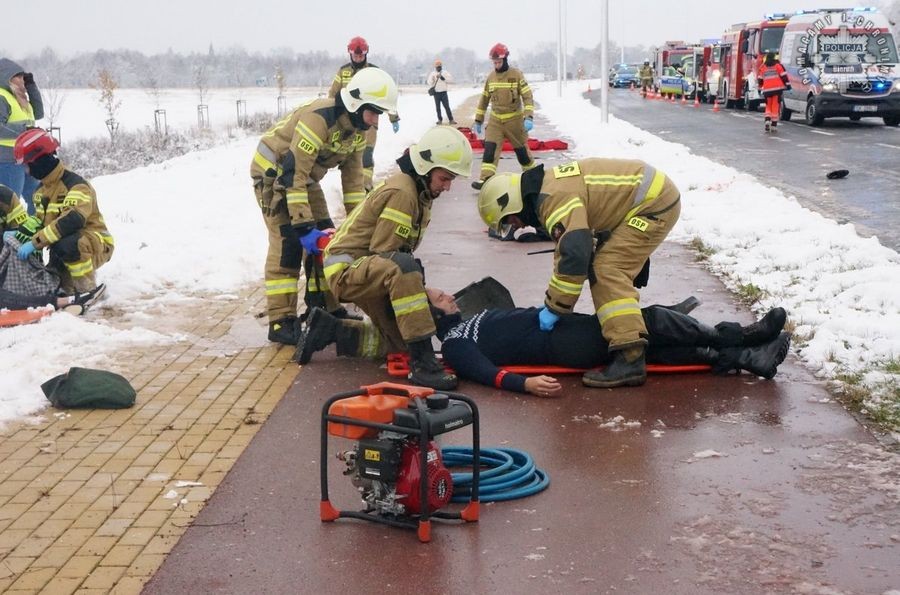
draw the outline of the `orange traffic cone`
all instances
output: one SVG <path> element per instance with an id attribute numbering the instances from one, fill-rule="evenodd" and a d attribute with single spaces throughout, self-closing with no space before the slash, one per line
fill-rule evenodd
<path id="1" fill-rule="evenodd" d="M 591 86 L 589 82 L 587 90 L 587 94 L 590 95 L 592 90 L 591 91 Z"/>
<path id="2" fill-rule="evenodd" d="M 674 103 L 676 102 L 674 93 L 672 93 L 669 95 L 669 99 L 670 103 Z"/>
<path id="3" fill-rule="evenodd" d="M 717 96 L 714 100 L 714 106 L 712 111 L 715 112 L 719 112 L 720 110 L 718 97 Z"/>
<path id="4" fill-rule="evenodd" d="M 686 98 L 686 94 L 682 93 L 681 100 L 681 105 L 685 105 L 687 102 Z"/>
<path id="5" fill-rule="evenodd" d="M 692 107 L 696 108 L 700 107 L 699 97 L 699 93 L 695 91 L 695 96 L 694 101 L 692 105 Z"/>

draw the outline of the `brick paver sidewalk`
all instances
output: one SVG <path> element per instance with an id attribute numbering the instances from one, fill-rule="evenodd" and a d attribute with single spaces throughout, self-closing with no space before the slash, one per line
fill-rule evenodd
<path id="1" fill-rule="evenodd" d="M 178 328 L 189 337 L 174 344 L 117 356 L 113 369 L 127 377 L 138 392 L 136 407 L 126 410 L 45 410 L 43 424 L 14 424 L 0 431 L 0 593 L 139 593 L 255 434 L 295 378 L 297 367 L 289 365 L 292 349 L 272 346 L 234 349 L 232 354 L 212 348 L 240 321 L 248 321 L 248 302 L 262 308 L 262 291 L 248 291 L 238 299 L 205 301 L 176 314 L 184 323 Z M 266 333 L 262 325 L 255 332 Z"/>

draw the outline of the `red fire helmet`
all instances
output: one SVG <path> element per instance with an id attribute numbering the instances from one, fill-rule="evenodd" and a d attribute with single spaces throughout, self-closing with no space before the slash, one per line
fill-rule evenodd
<path id="1" fill-rule="evenodd" d="M 17 164 L 29 164 L 41 156 L 54 154 L 59 148 L 59 144 L 56 139 L 45 130 L 40 128 L 32 128 L 25 131 L 18 136 L 14 145 L 14 157 Z"/>
<path id="2" fill-rule="evenodd" d="M 364 38 L 359 36 L 356 36 L 349 41 L 347 48 L 348 52 L 354 54 L 367 54 L 369 50 L 368 44 Z"/>
<path id="3" fill-rule="evenodd" d="M 500 59 L 507 58 L 509 54 L 509 50 L 505 45 L 501 43 L 497 43 L 490 49 L 489 54 L 490 59 Z"/>

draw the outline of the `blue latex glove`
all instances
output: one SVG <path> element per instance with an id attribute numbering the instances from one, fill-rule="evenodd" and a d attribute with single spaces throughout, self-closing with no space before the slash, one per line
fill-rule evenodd
<path id="1" fill-rule="evenodd" d="M 4 232 L 3 233 L 3 242 L 5 243 L 11 238 L 15 237 L 15 231 L 6 231 Z"/>
<path id="2" fill-rule="evenodd" d="M 321 252 L 317 245 L 317 241 L 321 237 L 328 235 L 327 233 L 317 229 L 313 229 L 309 232 L 300 238 L 300 243 L 305 251 L 310 254 L 317 255 Z"/>
<path id="3" fill-rule="evenodd" d="M 539 322 L 541 331 L 552 331 L 555 325 L 559 319 L 559 315 L 550 310 L 545 305 L 539 313 Z"/>
<path id="4" fill-rule="evenodd" d="M 33 243 L 29 240 L 20 246 L 18 252 L 18 256 L 20 260 L 25 260 L 31 255 L 35 252 L 35 247 Z"/>
<path id="5" fill-rule="evenodd" d="M 481 135 L 482 133 L 482 123 L 480 122 L 475 122 L 474 125 L 474 129 L 476 133 L 476 134 Z"/>
<path id="6" fill-rule="evenodd" d="M 524 121 L 524 128 L 526 132 L 530 132 L 533 128 L 533 120 L 530 118 L 526 118 Z"/>
<path id="7" fill-rule="evenodd" d="M 392 125 L 394 133 L 395 133 L 399 132 L 400 126 L 399 121 L 394 121 L 396 122 L 392 122 Z"/>

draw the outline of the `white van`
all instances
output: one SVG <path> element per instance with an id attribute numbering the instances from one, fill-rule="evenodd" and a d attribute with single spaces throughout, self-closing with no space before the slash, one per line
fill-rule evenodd
<path id="1" fill-rule="evenodd" d="M 781 44 L 780 59 L 788 74 L 792 89 L 783 93 L 782 120 L 789 120 L 793 112 L 803 113 L 808 124 L 818 127 L 827 117 L 849 117 L 852 121 L 865 117 L 880 117 L 888 127 L 900 125 L 900 75 L 897 50 L 887 17 L 871 8 L 806 10 L 789 18 Z"/>

